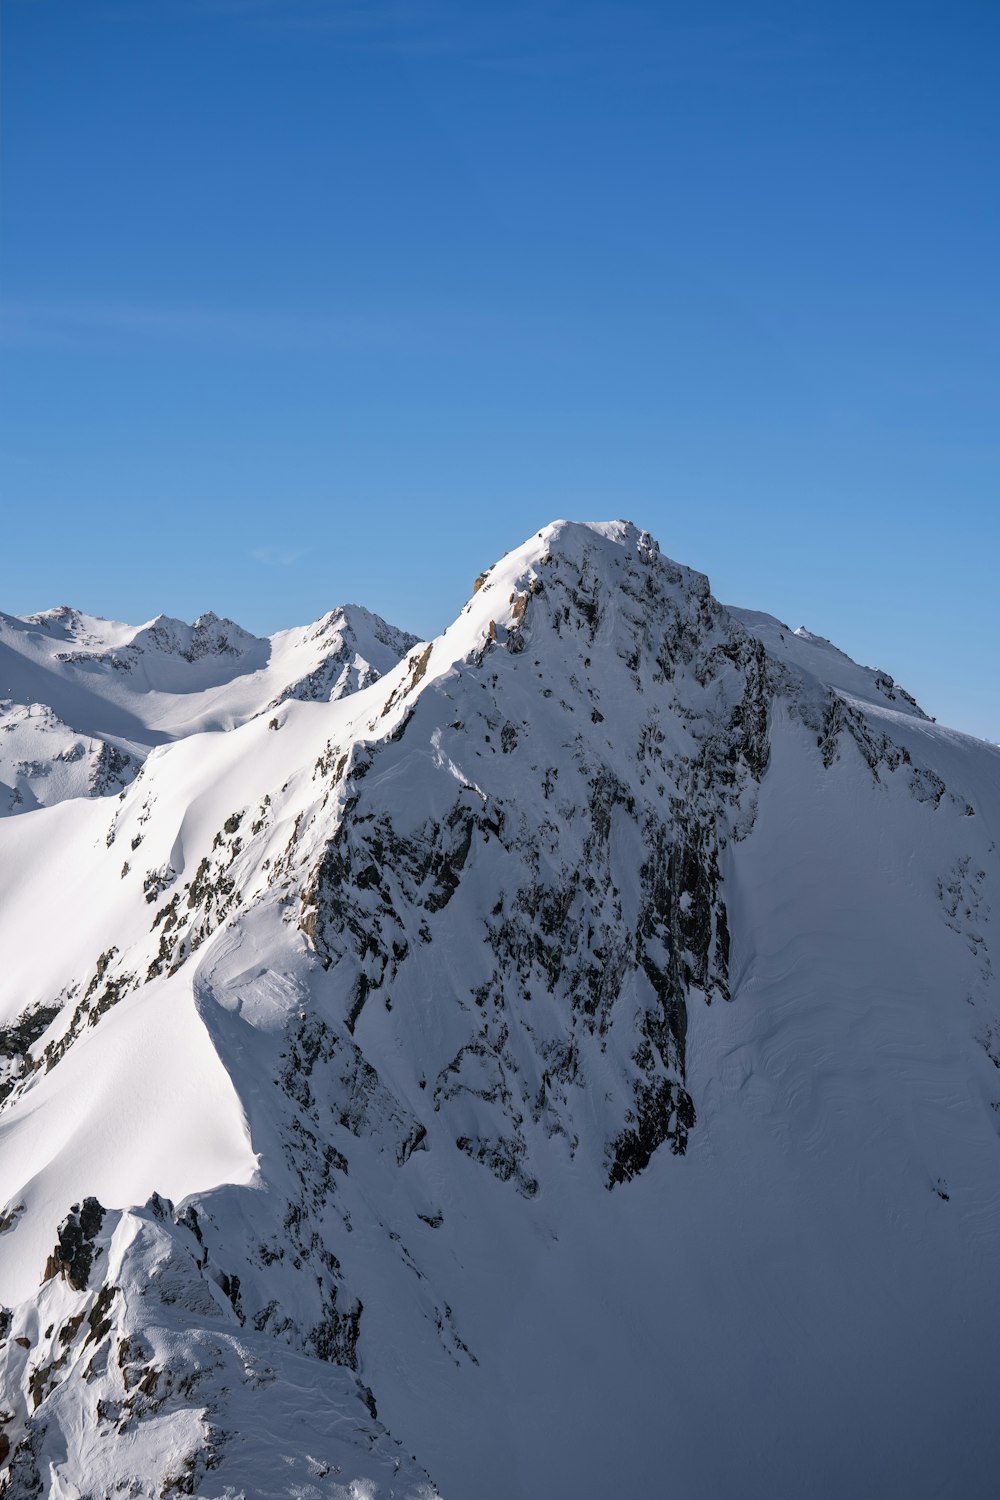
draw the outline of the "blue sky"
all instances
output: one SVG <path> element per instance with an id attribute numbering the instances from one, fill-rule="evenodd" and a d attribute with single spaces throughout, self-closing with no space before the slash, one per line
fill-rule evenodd
<path id="1" fill-rule="evenodd" d="M 550 519 L 626 516 L 653 531 L 668 554 L 708 572 L 718 596 L 801 623 L 898 677 L 939 718 L 999 740 L 1000 348 L 1000 10 L 994 0 L 824 4 L 386 0 L 2 0 L 2 318 L 0 607 L 19 613 L 61 602 L 131 620 L 212 609 L 266 632 L 353 599 L 420 633 L 437 632 L 461 606 L 479 569 Z"/>

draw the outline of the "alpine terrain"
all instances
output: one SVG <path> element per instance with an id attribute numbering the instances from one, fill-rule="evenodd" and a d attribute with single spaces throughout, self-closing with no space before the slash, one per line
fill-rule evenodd
<path id="1" fill-rule="evenodd" d="M 1000 1379 L 1000 749 L 937 725 L 887 673 L 858 666 L 824 639 L 715 600 L 704 576 L 672 562 L 634 525 L 555 523 L 482 573 L 455 624 L 424 643 L 354 605 L 266 640 L 213 615 L 127 627 L 63 608 L 0 623 L 0 1494 L 15 1497 L 328 1497 L 332 1500 L 596 1500 L 600 1497 L 994 1496 L 1000 1486 L 994 1415 Z"/>

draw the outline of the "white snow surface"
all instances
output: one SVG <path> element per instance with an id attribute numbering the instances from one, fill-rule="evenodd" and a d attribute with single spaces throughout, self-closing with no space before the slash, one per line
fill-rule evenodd
<path id="1" fill-rule="evenodd" d="M 19 815 L 0 819 L 0 1240 L 2 1494 L 383 1497 L 505 1500 L 616 1495 L 989 1497 L 996 1493 L 992 1414 L 1000 1371 L 1000 1006 L 996 946 L 1000 749 L 934 724 L 891 678 L 774 619 L 716 604 L 703 576 L 671 562 L 632 524 L 555 522 L 488 570 L 453 626 L 424 645 L 353 609 L 346 655 L 343 619 L 261 641 L 214 617 L 130 629 L 63 610 L 0 624 L 13 761 L 49 763 L 48 776 L 22 776 Z M 56 746 L 92 735 L 137 759 L 118 796 L 101 795 L 29 734 Z"/>
<path id="2" fill-rule="evenodd" d="M 150 748 L 201 731 L 233 728 L 290 697 L 332 701 L 369 684 L 394 667 L 417 639 L 357 605 L 336 608 L 310 626 L 259 638 L 209 612 L 190 625 L 162 615 L 139 628 L 94 617 L 65 606 L 23 618 L 0 614 L 0 816 L 78 796 L 115 792 L 134 776 Z"/>
<path id="3" fill-rule="evenodd" d="M 911 695 L 882 670 L 859 666 L 829 641 L 811 633 L 802 626 L 792 630 L 778 619 L 765 613 L 729 606 L 729 613 L 765 644 L 771 658 L 822 686 L 832 687 L 877 708 L 892 705 L 900 711 L 926 717 Z"/>

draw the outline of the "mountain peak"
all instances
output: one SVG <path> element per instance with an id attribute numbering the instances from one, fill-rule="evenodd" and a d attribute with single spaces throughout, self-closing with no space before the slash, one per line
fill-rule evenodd
<path id="1" fill-rule="evenodd" d="M 12 1494 L 146 1492 L 436 1495 L 415 1453 L 449 1495 L 743 1492 L 748 1451 L 768 1454 L 767 1493 L 980 1492 L 997 1378 L 997 1132 L 998 751 L 933 725 L 891 680 L 770 616 L 720 605 L 703 575 L 673 562 L 631 522 L 547 526 L 489 568 L 455 622 L 424 643 L 351 604 L 233 654 L 184 655 L 192 639 L 242 641 L 229 621 L 149 622 L 143 651 L 65 651 L 41 629 L 0 626 L 5 676 L 33 696 L 0 708 L 0 779 L 14 776 L 25 816 L 0 820 L 0 1169 L 8 1202 L 0 1205 L 0 1404 Z M 816 1418 L 848 1391 L 853 1442 L 831 1457 Z M 143 774 L 115 769 L 82 729 L 88 713 L 113 750 L 131 729 Z M 741 1392 L 718 1444 L 718 1370 Z M 88 789 L 101 759 L 111 797 Z M 803 1361 L 802 1328 L 823 1357 Z M 46 810 L 46 785 L 69 791 Z"/>

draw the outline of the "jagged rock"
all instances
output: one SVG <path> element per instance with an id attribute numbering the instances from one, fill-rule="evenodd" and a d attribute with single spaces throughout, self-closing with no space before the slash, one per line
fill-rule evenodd
<path id="1" fill-rule="evenodd" d="M 635 526 L 556 524 L 488 570 L 454 626 L 428 644 L 344 610 L 286 642 L 260 642 L 214 617 L 131 632 L 64 611 L 4 626 L 61 681 L 113 681 L 120 711 L 145 692 L 169 718 L 164 665 L 206 686 L 191 725 L 229 730 L 160 749 L 95 827 L 93 803 L 20 823 L 0 871 L 4 1077 L 0 1155 L 12 1195 L 1 1220 L 0 1292 L 12 1307 L 0 1353 L 9 1492 L 257 1494 L 435 1494 L 408 1447 L 425 1445 L 450 1494 L 743 1492 L 748 1461 L 774 1479 L 751 1492 L 835 1495 L 921 1485 L 976 1494 L 977 1370 L 991 1370 L 998 1312 L 985 1246 L 999 1230 L 993 1172 L 1000 1114 L 1000 1031 L 991 932 L 996 874 L 996 756 L 940 732 L 886 674 L 857 667 L 819 639 L 719 605 L 703 576 L 674 564 Z M 844 1457 L 786 1442 L 846 1398 L 861 1437 Z M 938 1463 L 911 1410 L 945 1410 L 963 1436 Z M 851 1467 L 881 1421 L 897 1422 L 891 1473 Z M 86 1186 L 119 1209 L 84 1199 L 56 1231 L 48 1203 L 70 1201 L 82 1159 L 94 1166 Z M 716 1444 L 718 1370 L 737 1391 L 730 1444 Z M 57 762 L 36 754 L 39 784 L 82 764 L 80 729 Z M 914 1358 L 913 1328 L 936 1330 L 932 1357 Z M 767 1345 L 766 1380 L 749 1353 Z"/>
<path id="2" fill-rule="evenodd" d="M 74 1205 L 59 1228 L 57 1245 L 50 1256 L 43 1273 L 43 1281 L 59 1275 L 76 1291 L 86 1291 L 95 1254 L 95 1242 L 104 1220 L 105 1210 L 95 1197 L 87 1197 L 78 1205 Z"/>

